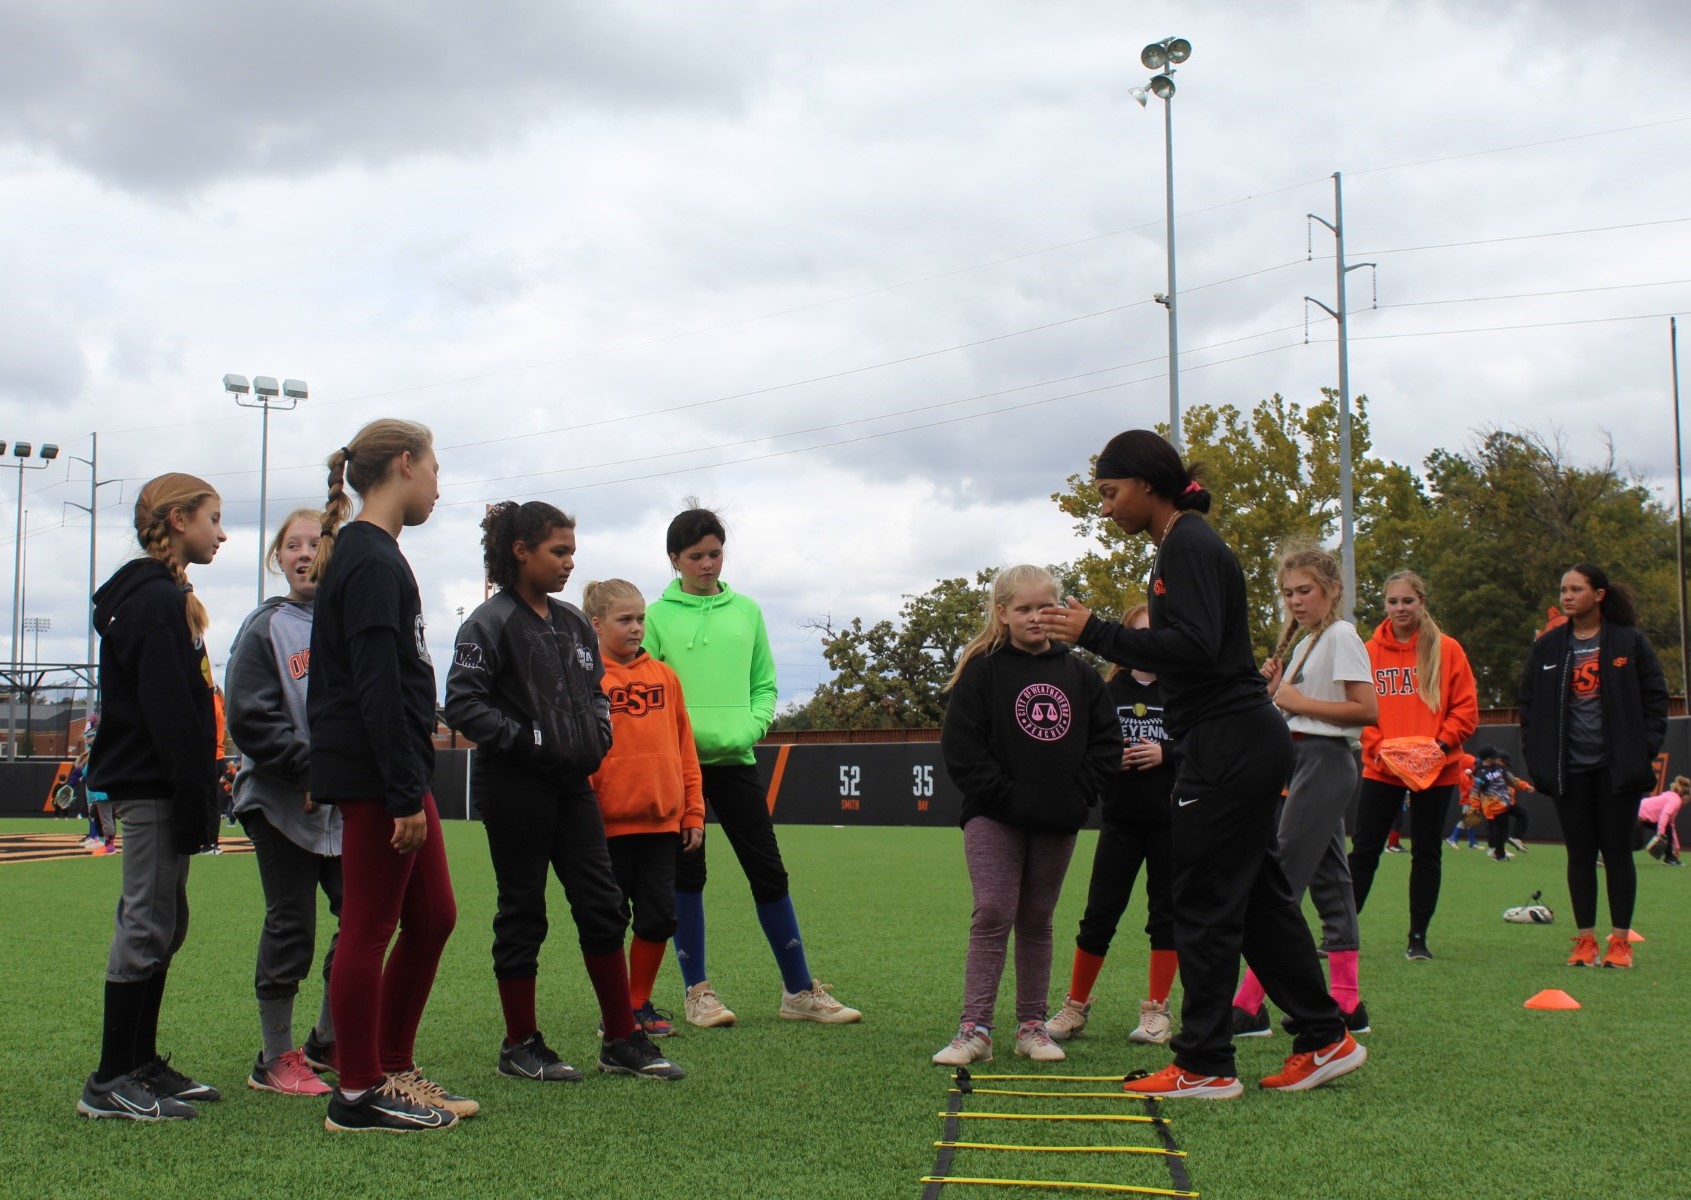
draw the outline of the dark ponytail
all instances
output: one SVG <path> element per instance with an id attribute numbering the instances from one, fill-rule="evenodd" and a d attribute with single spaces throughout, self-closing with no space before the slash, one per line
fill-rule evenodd
<path id="1" fill-rule="evenodd" d="M 1602 618 L 1605 622 L 1620 626 L 1637 626 L 1636 606 L 1629 588 L 1611 580 L 1602 568 L 1586 563 L 1575 563 L 1568 570 L 1581 574 L 1593 589 L 1603 591 L 1605 595 L 1599 606 Z"/>
<path id="2" fill-rule="evenodd" d="M 519 541 L 532 550 L 545 543 L 555 529 L 575 529 L 575 519 L 551 504 L 535 500 L 518 505 L 515 501 L 503 501 L 490 505 L 481 524 L 484 566 L 488 582 L 501 590 L 515 588 L 520 567 L 512 548 Z"/>
<path id="3" fill-rule="evenodd" d="M 1202 485 L 1207 471 L 1202 463 L 1183 464 L 1179 454 L 1167 440 L 1150 430 L 1136 429 L 1121 433 L 1112 438 L 1098 457 L 1094 472 L 1095 479 L 1140 479 L 1148 485 L 1152 492 L 1171 501 L 1177 510 L 1208 513 L 1213 497 Z"/>

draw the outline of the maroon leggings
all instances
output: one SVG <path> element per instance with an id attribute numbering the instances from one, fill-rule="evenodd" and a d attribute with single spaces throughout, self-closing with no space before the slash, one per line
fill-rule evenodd
<path id="1" fill-rule="evenodd" d="M 379 799 L 340 802 L 344 822 L 342 859 L 344 895 L 339 937 L 330 980 L 330 1004 L 336 1032 L 336 1060 L 342 1088 L 352 1091 L 380 1085 L 385 1074 L 412 1069 L 416 1034 L 444 946 L 456 923 L 456 908 L 435 801 L 430 793 L 423 798 L 428 831 L 422 848 L 405 856 L 392 849 L 393 820 Z M 390 955 L 387 950 L 397 927 L 399 932 Z"/>

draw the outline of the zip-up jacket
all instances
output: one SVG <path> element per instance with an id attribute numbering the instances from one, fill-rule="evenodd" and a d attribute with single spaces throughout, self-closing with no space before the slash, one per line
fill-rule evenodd
<path id="1" fill-rule="evenodd" d="M 1644 635 L 1635 627 L 1604 623 L 1601 628 L 1600 701 L 1604 741 L 1608 751 L 1610 782 L 1614 791 L 1642 796 L 1656 787 L 1654 760 L 1664 741 L 1667 725 L 1668 693 L 1660 663 Z M 1535 641 L 1523 670 L 1518 701 L 1521 732 L 1527 774 L 1536 791 L 1555 797 L 1564 792 L 1567 770 L 1567 724 L 1572 668 L 1571 621 L 1549 631 Z"/>
<path id="2" fill-rule="evenodd" d="M 190 636 L 186 619 L 186 595 L 163 563 L 149 557 L 126 562 L 94 595 L 94 625 L 100 636 L 101 721 L 86 775 L 87 787 L 112 801 L 164 799 L 173 803 L 178 849 L 189 852 L 204 844 L 217 818 L 217 774 L 210 663 L 202 640 Z"/>
<path id="3" fill-rule="evenodd" d="M 718 595 L 696 596 L 684 592 L 676 579 L 647 610 L 643 649 L 674 670 L 685 690 L 700 762 L 707 765 L 755 763 L 754 744 L 765 734 L 774 718 L 777 696 L 776 671 L 763 616 L 756 602 L 722 583 Z"/>
<path id="4" fill-rule="evenodd" d="M 1388 737 L 1429 736 L 1450 747 L 1443 766 L 1430 788 L 1457 784 L 1461 781 L 1463 744 L 1478 727 L 1477 689 L 1472 669 L 1459 642 L 1441 632 L 1441 705 L 1435 713 L 1420 696 L 1417 660 L 1420 629 L 1407 641 L 1400 641 L 1392 631 L 1389 619 L 1379 624 L 1367 644 L 1379 709 L 1377 722 L 1361 732 L 1363 778 L 1400 786 L 1403 780 L 1378 763 L 1379 745 Z"/>
<path id="5" fill-rule="evenodd" d="M 476 609 L 459 629 L 446 687 L 445 716 L 449 725 L 475 743 L 479 769 L 518 766 L 538 775 L 587 777 L 598 768 L 611 744 L 612 730 L 608 700 L 599 687 L 604 673 L 592 627 L 577 607 L 549 598 L 547 617 L 541 617 L 510 589 L 503 589 Z"/>
<path id="6" fill-rule="evenodd" d="M 338 807 L 326 805 L 304 810 L 309 784 L 310 741 L 307 720 L 312 604 L 273 596 L 247 617 L 231 646 L 224 685 L 228 728 L 242 756 L 233 787 L 233 811 L 261 810 L 270 824 L 300 848 L 331 858 L 340 855 L 342 820 Z"/>
<path id="7" fill-rule="evenodd" d="M 982 815 L 1029 831 L 1073 834 L 1085 823 L 1087 812 L 1118 773 L 1123 749 L 1122 727 L 1098 672 L 1059 643 L 1036 655 L 1007 644 L 969 660 L 952 691 L 942 726 L 942 752 L 948 774 L 963 795 L 959 825 Z"/>
<path id="8" fill-rule="evenodd" d="M 701 774 L 692 730 L 679 679 L 669 667 L 642 651 L 627 665 L 607 660 L 601 686 L 608 700 L 612 732 L 611 749 L 590 781 L 601 805 L 608 838 L 630 834 L 669 833 L 705 826 Z"/>

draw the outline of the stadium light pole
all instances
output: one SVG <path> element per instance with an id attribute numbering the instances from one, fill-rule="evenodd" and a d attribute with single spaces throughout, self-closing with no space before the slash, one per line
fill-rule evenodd
<path id="1" fill-rule="evenodd" d="M 1143 47 L 1140 60 L 1145 68 L 1157 72 L 1147 85 L 1130 89 L 1130 94 L 1142 108 L 1148 105 L 1148 94 L 1164 100 L 1167 273 L 1167 291 L 1153 298 L 1167 310 L 1168 328 L 1168 370 L 1171 443 L 1177 451 L 1181 450 L 1178 350 L 1178 338 L 1172 116 L 1172 98 L 1176 89 L 1172 77 L 1176 67 L 1191 57 L 1192 44 L 1184 38 L 1170 37 Z"/>
<path id="2" fill-rule="evenodd" d="M 14 580 L 11 634 L 11 666 L 13 678 L 9 689 L 11 697 L 8 708 L 7 747 L 8 757 L 14 760 L 18 757 L 16 743 L 16 676 L 21 666 L 22 614 L 21 609 L 24 536 L 24 517 L 23 494 L 25 471 L 46 469 L 59 455 L 60 447 L 53 443 L 43 443 L 38 452 L 31 442 L 21 441 L 10 444 L 18 472 L 17 493 L 17 511 L 14 556 Z M 4 454 L 8 443 L 0 438 L 0 454 Z M 38 461 L 30 462 L 32 454 L 38 454 Z"/>
<path id="3" fill-rule="evenodd" d="M 256 408 L 261 411 L 261 458 L 258 539 L 257 600 L 261 605 L 265 598 L 265 574 L 268 436 L 268 418 L 271 411 L 291 411 L 309 395 L 308 385 L 302 380 L 288 378 L 279 383 L 272 376 L 255 376 L 250 384 L 245 376 L 227 372 L 223 377 L 223 390 L 233 396 L 237 404 L 243 407 Z M 250 394 L 252 399 L 243 399 Z"/>

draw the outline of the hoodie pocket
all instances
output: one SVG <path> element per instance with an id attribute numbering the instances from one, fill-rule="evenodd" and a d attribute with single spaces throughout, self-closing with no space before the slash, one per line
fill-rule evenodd
<path id="1" fill-rule="evenodd" d="M 1088 810 L 1085 800 L 1072 788 L 1050 783 L 1013 782 L 1001 809 L 990 814 L 997 819 L 1029 831 L 1056 834 L 1074 834 L 1085 824 Z"/>

